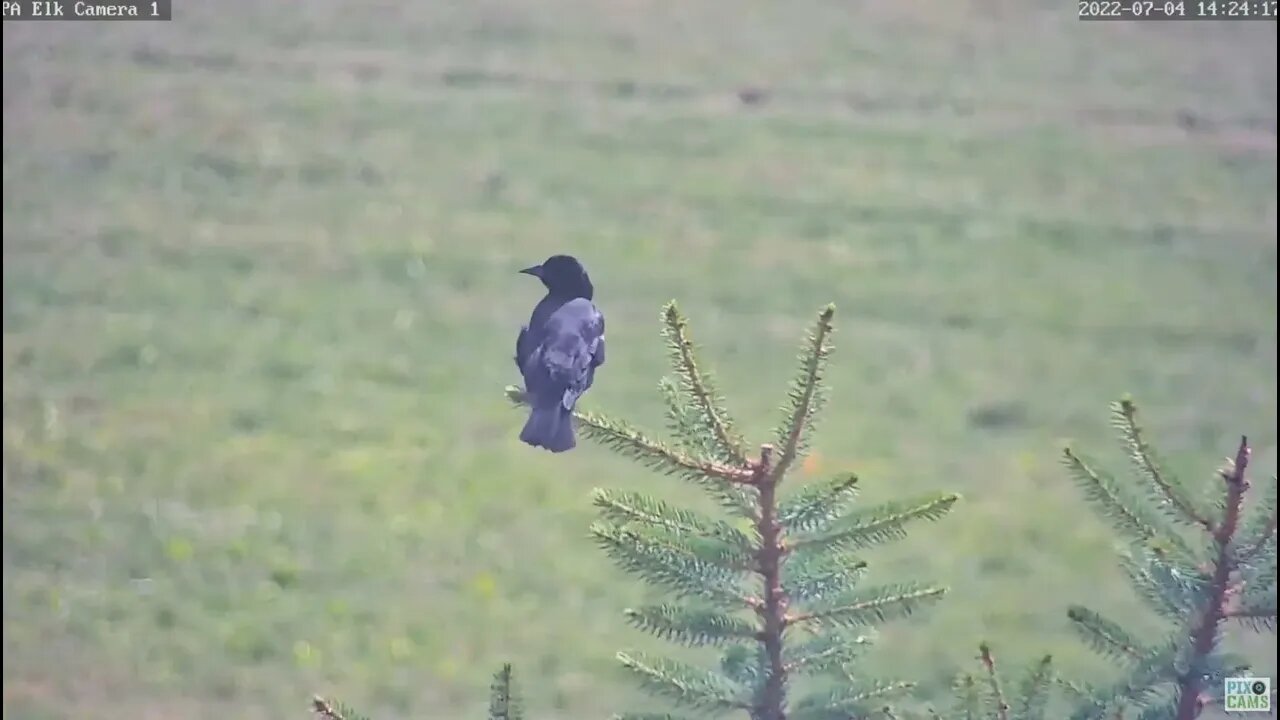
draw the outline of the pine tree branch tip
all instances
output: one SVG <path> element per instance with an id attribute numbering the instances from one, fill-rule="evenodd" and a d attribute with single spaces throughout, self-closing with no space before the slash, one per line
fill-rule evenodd
<path id="1" fill-rule="evenodd" d="M 312 711 L 323 720 L 346 720 L 342 714 L 328 701 L 318 695 L 313 697 L 311 705 Z"/>

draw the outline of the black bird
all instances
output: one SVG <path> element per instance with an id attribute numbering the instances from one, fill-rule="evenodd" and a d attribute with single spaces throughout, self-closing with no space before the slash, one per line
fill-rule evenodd
<path id="1" fill-rule="evenodd" d="M 530 414 L 519 438 L 528 444 L 555 452 L 564 452 L 575 446 L 572 412 L 577 401 L 592 385 L 596 368 L 605 362 L 604 318 L 592 302 L 594 289 L 584 268 L 574 257 L 555 254 L 542 264 L 519 271 L 539 278 L 547 288 L 547 295 L 535 306 L 528 325 L 522 328 L 517 339 L 515 360 L 523 376 L 531 407 Z"/>

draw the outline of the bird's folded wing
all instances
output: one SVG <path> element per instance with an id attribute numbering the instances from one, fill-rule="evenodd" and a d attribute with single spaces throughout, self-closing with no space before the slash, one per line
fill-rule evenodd
<path id="1" fill-rule="evenodd" d="M 597 367 L 602 366 L 605 361 L 605 320 L 603 314 L 597 309 L 595 313 L 596 325 L 598 336 L 592 348 L 592 366 Z"/>
<path id="2" fill-rule="evenodd" d="M 602 366 L 605 362 L 606 355 L 605 346 L 605 338 L 602 336 L 597 339 L 592 352 L 592 368 Z"/>
<path id="3" fill-rule="evenodd" d="M 518 335 L 516 345 L 515 362 L 518 368 L 523 369 L 526 360 L 528 356 L 528 351 L 525 347 L 528 334 L 528 326 L 522 326 Z"/>

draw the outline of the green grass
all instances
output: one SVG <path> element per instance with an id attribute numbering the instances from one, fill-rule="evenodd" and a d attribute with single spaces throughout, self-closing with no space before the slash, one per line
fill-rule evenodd
<path id="1" fill-rule="evenodd" d="M 1184 476 L 1206 479 L 1242 432 L 1253 440 L 1258 478 L 1274 473 L 1276 453 L 1276 34 L 1272 23 L 1079 24 L 1066 3 L 1000 1 L 934 4 L 585 2 L 263 3 L 176 3 L 174 23 L 4 25 L 4 709 L 21 718 L 301 718 L 313 692 L 335 696 L 378 717 L 478 717 L 492 671 L 511 660 L 538 718 L 600 718 L 636 697 L 611 660 L 616 649 L 654 646 L 620 617 L 646 590 L 611 567 L 586 537 L 592 486 L 640 487 L 680 500 L 697 494 L 588 445 L 568 456 L 537 454 L 515 440 L 523 418 L 504 401 L 516 331 L 540 290 L 514 270 L 563 250 L 585 259 L 609 318 L 610 356 L 587 405 L 659 427 L 660 304 L 678 298 L 746 431 L 759 440 L 772 425 L 804 326 L 826 301 L 839 305 L 831 403 L 817 439 L 816 475 L 856 469 L 872 501 L 952 489 L 967 498 L 948 519 L 872 556 L 873 578 L 939 580 L 954 590 L 922 623 L 891 625 L 871 670 L 934 681 L 969 663 L 980 638 L 992 640 L 1008 667 L 1051 650 L 1071 673 L 1105 675 L 1109 669 L 1066 634 L 1065 606 L 1079 601 L 1132 618 L 1138 605 L 1114 569 L 1110 529 L 1091 515 L 1057 463 L 1059 443 L 1070 437 L 1123 469 L 1107 423 L 1107 402 L 1132 391 L 1156 441 Z M 1274 635 L 1246 645 L 1259 658 L 1274 654 Z M 765 89 L 765 103 L 739 102 L 745 87 Z"/>

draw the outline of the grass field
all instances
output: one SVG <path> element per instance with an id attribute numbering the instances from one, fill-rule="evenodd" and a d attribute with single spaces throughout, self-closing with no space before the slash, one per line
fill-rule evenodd
<path id="1" fill-rule="evenodd" d="M 514 661 L 536 718 L 602 718 L 637 697 L 611 660 L 615 650 L 656 645 L 624 624 L 620 611 L 648 591 L 610 565 L 586 537 L 593 486 L 644 488 L 676 500 L 698 495 L 593 446 L 551 457 L 515 440 L 523 417 L 504 401 L 516 331 L 541 290 L 514 270 L 565 250 L 587 262 L 609 321 L 609 360 L 586 404 L 660 428 L 658 309 L 678 298 L 745 429 L 759 440 L 772 425 L 805 324 L 829 300 L 839 307 L 830 405 L 808 470 L 814 477 L 856 469 L 871 501 L 951 489 L 966 497 L 949 518 L 871 556 L 873 580 L 938 580 L 953 593 L 917 623 L 889 626 L 868 672 L 934 682 L 951 674 L 985 637 L 1012 663 L 1052 650 L 1068 673 L 1099 677 L 1109 670 L 1066 633 L 1065 606 L 1084 601 L 1127 618 L 1139 607 L 1112 564 L 1112 533 L 1088 511 L 1056 460 L 1067 437 L 1124 470 L 1108 425 L 1108 401 L 1133 392 L 1160 447 L 1185 478 L 1205 478 L 1248 432 L 1260 479 L 1276 468 L 1276 31 L 1274 23 L 1078 23 L 1068 1 L 959 0 L 947 3 L 582 0 L 371 3 L 176 0 L 175 21 L 161 24 L 5 23 L 4 44 L 4 710 L 17 718 L 303 718 L 312 693 L 331 694 L 380 717 L 478 718 L 492 670 Z M 1244 645 L 1274 675 L 1274 635 Z"/>

